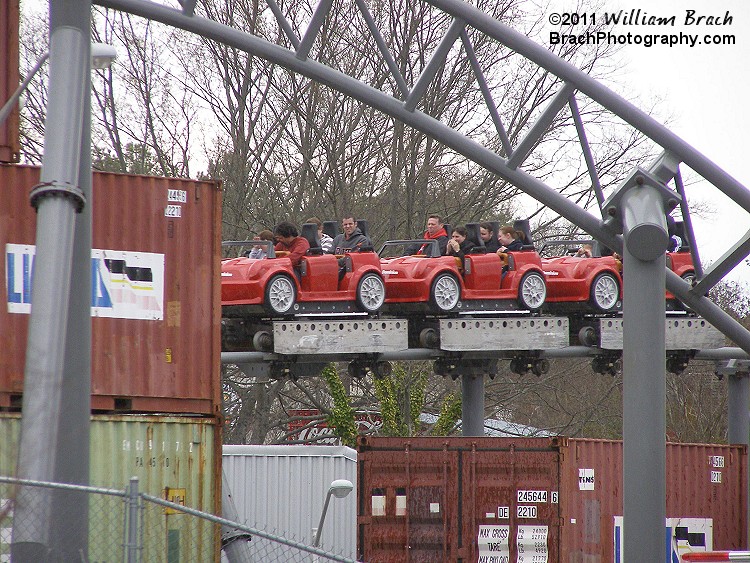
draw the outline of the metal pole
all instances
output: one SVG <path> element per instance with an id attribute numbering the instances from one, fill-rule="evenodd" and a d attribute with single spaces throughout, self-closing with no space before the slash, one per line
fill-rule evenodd
<path id="1" fill-rule="evenodd" d="M 750 374 L 747 372 L 739 372 L 728 376 L 728 443 L 733 444 L 750 444 L 750 415 L 749 411 L 750 401 Z"/>
<path id="2" fill-rule="evenodd" d="M 139 482 L 138 477 L 131 477 L 128 490 L 127 539 L 126 549 L 127 557 L 127 563 L 138 563 L 139 559 L 138 531 L 139 529 L 139 513 L 140 507 Z"/>
<path id="3" fill-rule="evenodd" d="M 333 492 L 333 488 L 329 488 L 326 497 L 321 515 L 315 535 L 313 543 L 313 547 L 318 547 L 326 515 Z"/>
<path id="4" fill-rule="evenodd" d="M 659 561 L 664 559 L 664 529 L 666 514 L 666 413 L 665 332 L 665 252 L 668 240 L 664 209 L 658 189 L 650 186 L 631 187 L 622 197 L 624 239 L 623 250 L 624 293 L 623 320 L 623 441 L 624 451 L 623 480 L 624 552 L 626 561 Z"/>
<path id="5" fill-rule="evenodd" d="M 739 371 L 728 376 L 728 444 L 750 444 L 750 374 L 746 371 Z M 750 502 L 746 502 L 746 522 L 748 522 L 748 532 L 750 535 Z M 750 491 L 749 493 L 747 498 L 750 498 Z"/>
<path id="6" fill-rule="evenodd" d="M 252 559 L 250 548 L 250 534 L 236 529 L 226 525 L 222 525 L 222 548 L 229 563 L 251 563 Z M 238 523 L 239 518 L 236 507 L 234 503 L 226 473 L 222 471 L 222 515 L 224 519 Z"/>
<path id="7" fill-rule="evenodd" d="M 478 375 L 463 375 L 461 378 L 462 400 L 462 436 L 484 436 L 484 376 L 480 374 Z"/>
<path id="8" fill-rule="evenodd" d="M 51 3 L 50 20 L 53 25 L 70 25 L 86 36 L 84 58 L 86 64 L 83 79 L 83 105 L 79 170 L 79 186 L 87 204 L 75 217 L 71 281 L 67 333 L 60 412 L 54 480 L 58 482 L 89 485 L 91 364 L 91 277 L 92 219 L 90 100 L 91 94 L 90 50 L 91 44 L 88 35 L 90 27 L 90 3 L 73 0 Z M 52 544 L 59 561 L 88 560 L 89 506 L 87 493 L 57 490 L 54 494 Z"/>
<path id="9" fill-rule="evenodd" d="M 0 125 L 4 122 L 13 110 L 23 92 L 27 89 L 29 84 L 44 63 L 49 57 L 49 51 L 39 58 L 37 62 L 33 68 L 7 101 L 0 110 Z"/>
<path id="10" fill-rule="evenodd" d="M 32 203 L 37 209 L 36 251 L 32 295 L 33 304 L 29 324 L 24 381 L 23 412 L 17 475 L 22 478 L 49 481 L 53 479 L 57 460 L 58 422 L 62 414 L 61 396 L 69 304 L 75 215 L 86 202 L 78 185 L 79 173 L 84 81 L 88 68 L 89 30 L 82 31 L 70 26 L 57 25 L 53 22 L 51 29 L 49 97 L 45 130 L 44 154 L 40 185 L 31 190 Z M 10 557 L 14 562 L 45 561 L 48 555 L 52 514 L 49 490 L 20 488 L 17 498 Z M 66 8 L 83 9 L 84 0 Z"/>

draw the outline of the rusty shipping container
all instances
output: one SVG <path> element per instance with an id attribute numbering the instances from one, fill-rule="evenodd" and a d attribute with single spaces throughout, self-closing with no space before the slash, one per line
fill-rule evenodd
<path id="1" fill-rule="evenodd" d="M 211 514 L 221 514 L 221 425 L 218 418 L 180 416 L 135 415 L 92 415 L 91 420 L 90 447 L 90 486 L 125 491 L 132 477 L 138 478 L 138 491 Z M 144 504 L 141 512 L 142 524 L 140 561 L 219 561 L 220 527 L 208 521 L 149 502 Z M 91 494 L 89 498 L 89 561 L 123 561 L 124 514 L 129 505 L 120 497 Z M 3 413 L 0 417 L 0 475 L 15 477 L 22 415 Z M 0 485 L 0 530 L 0 561 L 6 561 L 2 555 L 8 553 L 9 530 L 13 516 L 3 499 L 10 498 L 11 485 Z"/>
<path id="2" fill-rule="evenodd" d="M 105 173 L 93 173 L 92 323 L 92 408 L 97 411 L 122 412 L 194 413 L 215 416 L 220 413 L 220 296 L 221 192 L 218 183 L 179 179 Z M 0 407 L 20 407 L 31 297 L 30 286 L 35 250 L 36 215 L 28 200 L 29 191 L 39 180 L 39 168 L 14 165 L 0 166 L 0 185 L 5 203 L 0 207 L 0 242 L 5 255 L 0 265 L 7 303 L 0 312 Z"/>
<path id="3" fill-rule="evenodd" d="M 4 105 L 20 84 L 19 66 L 19 0 L 2 0 L 0 4 L 0 108 Z M 19 158 L 19 114 L 17 104 L 4 123 L 0 123 L 0 162 L 17 162 Z"/>
<path id="4" fill-rule="evenodd" d="M 503 563 L 555 562 L 620 563 L 627 560 L 622 555 L 622 442 L 616 441 L 557 438 L 383 438 L 361 437 L 358 447 L 358 505 L 357 533 L 358 557 L 370 563 L 456 561 L 460 562 Z M 666 554 L 676 562 L 683 553 L 695 551 L 744 549 L 747 545 L 747 447 L 742 445 L 667 444 Z"/>

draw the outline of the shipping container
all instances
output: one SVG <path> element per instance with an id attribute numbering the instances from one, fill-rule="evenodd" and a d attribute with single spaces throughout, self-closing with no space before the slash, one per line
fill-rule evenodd
<path id="1" fill-rule="evenodd" d="M 240 522 L 311 546 L 314 538 L 313 529 L 318 526 L 326 496 L 331 483 L 337 479 L 348 479 L 356 489 L 357 475 L 356 450 L 342 446 L 273 445 L 223 445 L 223 467 L 225 476 L 236 507 Z M 354 559 L 356 551 L 356 495 L 354 491 L 345 498 L 331 498 L 321 533 L 320 548 Z M 283 545 L 275 545 L 254 537 L 249 548 L 259 561 L 285 560 Z"/>
<path id="2" fill-rule="evenodd" d="M 494 563 L 539 561 L 561 563 L 578 562 L 617 563 L 626 561 L 622 553 L 622 442 L 560 438 L 384 438 L 360 437 L 358 449 L 357 556 L 369 563 L 454 561 Z M 743 549 L 747 544 L 747 446 L 740 445 L 667 444 L 666 552 L 677 561 L 682 553 L 715 549 Z"/>
<path id="3" fill-rule="evenodd" d="M 0 108 L 4 105 L 20 84 L 19 61 L 19 25 L 20 21 L 19 0 L 3 0 L 0 4 Z M 0 124 L 0 162 L 10 163 L 18 161 L 20 148 L 19 131 L 19 116 L 18 105 L 14 108 L 4 122 Z"/>
<path id="4" fill-rule="evenodd" d="M 220 452 L 221 426 L 218 420 L 205 417 L 137 415 L 93 415 L 91 419 L 90 444 L 90 486 L 125 491 L 132 477 L 138 477 L 138 491 L 212 514 L 221 515 L 221 457 Z M 219 560 L 220 531 L 218 526 L 206 520 L 147 503 L 142 511 L 142 534 L 144 560 L 194 561 Z M 113 561 L 122 548 L 125 504 L 121 498 L 89 495 L 90 542 L 89 561 Z M 20 414 L 0 414 L 0 476 L 15 476 L 21 424 Z M 2 534 L 0 538 L 0 553 L 6 553 L 9 536 Z M 168 548 L 173 558 L 154 557 Z M 106 533 L 108 538 L 95 537 Z"/>
<path id="5" fill-rule="evenodd" d="M 106 173 L 93 173 L 92 328 L 92 409 L 102 412 L 150 412 L 218 415 L 220 411 L 220 304 L 221 192 L 218 183 L 180 179 Z M 0 209 L 0 240 L 4 254 L 0 267 L 7 303 L 0 311 L 0 407 L 20 407 L 31 299 L 30 284 L 35 253 L 36 214 L 29 204 L 29 191 L 39 180 L 39 168 L 6 164 L 0 167 L 0 187 L 4 202 Z"/>

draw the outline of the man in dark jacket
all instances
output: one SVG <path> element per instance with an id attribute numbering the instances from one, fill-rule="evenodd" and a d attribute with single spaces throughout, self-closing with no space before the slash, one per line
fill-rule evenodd
<path id="1" fill-rule="evenodd" d="M 345 215 L 342 221 L 342 225 L 343 233 L 338 235 L 334 238 L 328 253 L 335 254 L 343 254 L 354 251 L 357 251 L 364 247 L 372 248 L 372 244 L 369 238 L 363 234 L 357 226 L 357 223 L 353 215 Z"/>

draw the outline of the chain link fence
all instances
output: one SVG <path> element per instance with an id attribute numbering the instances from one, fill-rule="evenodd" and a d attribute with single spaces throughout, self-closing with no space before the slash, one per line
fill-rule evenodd
<path id="1" fill-rule="evenodd" d="M 0 563 L 11 563 L 11 549 L 14 557 L 24 561 L 79 561 L 93 563 L 142 563 L 216 562 L 243 563 L 336 561 L 346 563 L 357 563 L 352 559 L 331 553 L 270 533 L 140 492 L 137 479 L 132 479 L 125 490 L 90 487 L 26 480 L 0 476 Z"/>

